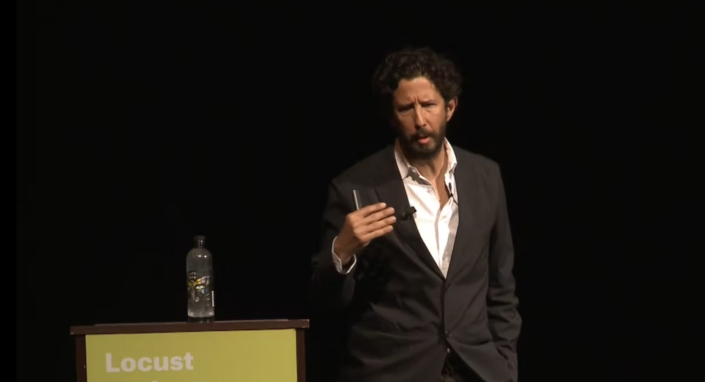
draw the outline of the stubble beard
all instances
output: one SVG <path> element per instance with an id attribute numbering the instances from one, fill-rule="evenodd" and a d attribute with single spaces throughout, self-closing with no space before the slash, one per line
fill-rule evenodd
<path id="1" fill-rule="evenodd" d="M 444 121 L 437 134 L 434 134 L 429 131 L 423 130 L 418 130 L 412 137 L 408 137 L 402 134 L 398 134 L 400 145 L 408 160 L 412 161 L 416 160 L 420 161 L 424 161 L 436 158 L 440 153 L 444 146 L 446 135 L 446 130 L 447 122 Z M 425 136 L 430 137 L 430 142 L 425 145 L 421 145 L 418 143 L 418 139 Z"/>

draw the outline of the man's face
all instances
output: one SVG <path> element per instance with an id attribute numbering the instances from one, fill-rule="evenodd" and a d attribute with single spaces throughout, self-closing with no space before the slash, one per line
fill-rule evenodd
<path id="1" fill-rule="evenodd" d="M 413 159 L 429 159 L 434 157 L 442 150 L 445 138 L 447 122 L 450 120 L 457 105 L 457 99 L 452 100 L 446 104 L 441 94 L 429 80 L 424 77 L 418 77 L 411 80 L 401 80 L 397 89 L 393 95 L 393 102 L 392 123 L 397 133 L 401 145 L 406 155 Z"/>

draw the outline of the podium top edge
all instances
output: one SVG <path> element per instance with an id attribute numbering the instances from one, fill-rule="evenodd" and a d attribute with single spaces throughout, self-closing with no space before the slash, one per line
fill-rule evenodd
<path id="1" fill-rule="evenodd" d="M 292 320 L 283 319 L 279 320 L 253 320 L 231 321 L 218 321 L 207 323 L 170 322 L 162 323 L 139 323 L 117 324 L 102 324 L 87 326 L 74 326 L 70 327 L 70 334 L 75 336 L 80 335 L 128 334 L 164 333 L 175 332 L 229 331 L 267 330 L 304 329 L 309 328 L 309 319 L 304 319 Z"/>

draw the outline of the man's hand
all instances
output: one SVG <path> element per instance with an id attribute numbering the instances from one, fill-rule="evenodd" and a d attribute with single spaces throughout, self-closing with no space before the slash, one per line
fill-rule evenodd
<path id="1" fill-rule="evenodd" d="M 335 254 L 338 256 L 343 264 L 347 264 L 355 254 L 364 248 L 374 239 L 390 233 L 393 229 L 392 225 L 396 220 L 393 207 L 386 208 L 386 203 L 379 203 L 362 208 L 347 215 L 343 226 L 337 237 L 334 247 Z"/>

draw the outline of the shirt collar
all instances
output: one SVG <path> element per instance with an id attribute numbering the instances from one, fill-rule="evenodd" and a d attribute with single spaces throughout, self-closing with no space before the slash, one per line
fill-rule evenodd
<path id="1" fill-rule="evenodd" d="M 418 174 L 418 170 L 410 164 L 401 151 L 398 140 L 395 144 L 395 157 L 399 171 L 403 179 L 409 176 L 412 172 Z M 448 165 L 445 174 L 454 174 L 455 169 L 457 165 L 457 159 L 451 144 L 449 143 L 447 139 L 444 139 L 444 149 L 446 152 L 448 160 Z"/>

